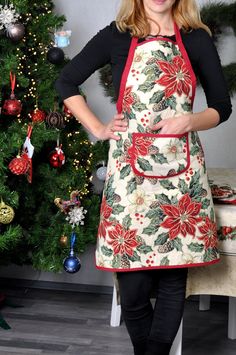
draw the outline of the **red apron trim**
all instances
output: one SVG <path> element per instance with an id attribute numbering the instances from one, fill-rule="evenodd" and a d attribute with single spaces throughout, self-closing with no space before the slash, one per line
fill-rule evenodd
<path id="1" fill-rule="evenodd" d="M 120 86 L 120 90 L 118 99 L 117 104 L 117 109 L 118 113 L 122 113 L 122 108 L 123 98 L 125 90 L 127 80 L 130 68 L 132 64 L 135 51 L 137 45 L 138 39 L 137 37 L 133 37 L 131 43 L 128 56 L 126 63 L 125 68 L 122 75 Z"/>
<path id="2" fill-rule="evenodd" d="M 179 48 L 189 70 L 192 82 L 192 90 L 193 88 L 191 100 L 192 106 L 195 97 L 196 87 L 196 77 L 191 64 L 189 57 L 182 41 L 180 31 L 176 23 L 174 23 L 176 38 Z"/>
<path id="3" fill-rule="evenodd" d="M 103 267 L 96 265 L 96 268 L 100 270 L 114 272 L 128 272 L 144 270 L 163 269 L 169 269 L 184 268 L 197 267 L 201 267 L 213 264 L 219 263 L 220 261 L 220 259 L 216 259 L 214 260 L 209 262 L 195 263 L 190 264 L 170 265 L 165 265 L 145 267 L 143 266 L 139 268 L 129 268 L 125 269 L 117 268 L 109 268 Z"/>

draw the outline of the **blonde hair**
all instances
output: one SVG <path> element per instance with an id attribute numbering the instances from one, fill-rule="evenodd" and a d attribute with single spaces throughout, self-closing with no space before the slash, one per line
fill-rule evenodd
<path id="1" fill-rule="evenodd" d="M 118 14 L 116 20 L 116 24 L 119 30 L 122 32 L 130 31 L 131 35 L 136 37 L 143 38 L 150 34 L 150 25 L 148 20 L 155 21 L 148 18 L 145 12 L 143 0 L 122 0 L 121 6 Z M 202 28 L 211 34 L 210 29 L 201 21 L 200 12 L 195 0 L 176 0 L 173 5 L 172 10 L 173 18 L 177 25 L 185 31 L 189 31 L 192 29 Z"/>

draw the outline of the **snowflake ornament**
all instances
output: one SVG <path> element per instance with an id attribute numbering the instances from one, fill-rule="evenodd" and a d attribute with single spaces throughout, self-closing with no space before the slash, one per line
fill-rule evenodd
<path id="1" fill-rule="evenodd" d="M 87 214 L 87 210 L 84 210 L 83 207 L 75 207 L 68 213 L 68 217 L 67 215 L 66 220 L 71 224 L 74 229 L 75 225 L 84 225 L 84 221 L 83 220 L 85 217 L 86 212 Z"/>
<path id="2" fill-rule="evenodd" d="M 8 5 L 10 6 L 7 5 L 3 6 L 4 5 L 0 5 L 0 30 L 4 28 L 4 27 L 7 28 L 10 24 L 15 23 L 18 19 L 20 15 L 17 13 L 16 12 L 16 11 L 13 4 Z"/>

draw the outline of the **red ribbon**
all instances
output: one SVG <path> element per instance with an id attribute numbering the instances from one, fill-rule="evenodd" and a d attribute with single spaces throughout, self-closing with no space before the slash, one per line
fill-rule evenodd
<path id="1" fill-rule="evenodd" d="M 33 128 L 33 127 L 34 126 L 30 125 L 29 124 L 27 132 L 27 136 L 30 140 L 32 132 Z"/>
<path id="2" fill-rule="evenodd" d="M 14 94 L 14 92 L 16 81 L 16 76 L 14 73 L 13 75 L 11 71 L 10 74 L 10 78 L 11 86 L 12 94 Z"/>

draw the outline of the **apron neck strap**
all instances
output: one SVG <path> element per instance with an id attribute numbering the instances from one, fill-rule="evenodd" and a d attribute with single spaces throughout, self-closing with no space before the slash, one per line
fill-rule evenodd
<path id="1" fill-rule="evenodd" d="M 175 21 L 174 24 L 174 28 L 175 32 L 176 40 L 177 43 L 181 43 L 182 45 L 182 38 L 180 32 L 180 30 L 177 24 L 176 23 Z"/>

